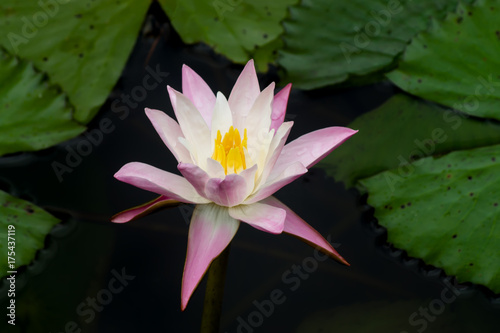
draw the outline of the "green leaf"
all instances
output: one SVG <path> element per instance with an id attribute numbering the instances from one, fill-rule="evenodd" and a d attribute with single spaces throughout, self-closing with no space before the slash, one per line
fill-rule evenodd
<path id="1" fill-rule="evenodd" d="M 0 50 L 0 155 L 22 151 L 30 151 L 43 149 L 76 136 L 86 129 L 72 120 L 71 110 L 67 105 L 65 98 L 57 89 L 46 82 L 42 73 L 36 71 L 31 64 L 16 58 Z"/>
<path id="2" fill-rule="evenodd" d="M 274 62 L 276 49 L 281 46 L 280 35 L 284 32 L 280 22 L 287 16 L 287 6 L 297 3 L 298 0 L 278 0 L 274 1 L 260 0 L 253 1 L 233 0 L 217 0 L 213 1 L 199 0 L 160 0 L 160 3 L 167 14 L 176 30 L 180 35 L 185 43 L 192 43 L 203 42 L 213 47 L 215 51 L 224 55 L 236 63 L 244 63 L 255 56 L 257 68 L 261 71 L 267 70 L 267 65 Z"/>
<path id="3" fill-rule="evenodd" d="M 29 264 L 34 258 L 37 251 L 44 247 L 44 241 L 46 236 L 50 231 L 60 220 L 38 207 L 27 201 L 12 196 L 0 190 L 0 275 L 6 274 L 7 271 L 12 271 L 23 265 Z M 16 259 L 13 267 L 8 264 L 8 257 Z M 14 227 L 14 233 L 9 234 L 9 225 Z M 7 255 L 13 251 L 15 255 Z"/>
<path id="4" fill-rule="evenodd" d="M 0 36 L 0 43 L 12 53 L 33 62 L 36 67 L 47 73 L 51 82 L 60 86 L 68 96 L 71 104 L 75 106 L 75 119 L 82 123 L 88 123 L 98 111 L 118 79 L 135 42 L 150 1 L 119 0 L 85 1 L 51 0 L 31 1 L 3 0 L 0 5 L 0 29 L 4 32 Z"/>
<path id="5" fill-rule="evenodd" d="M 355 81 L 360 80 L 359 76 L 371 75 L 371 78 L 362 78 L 363 81 L 371 80 L 379 72 L 386 71 L 394 67 L 394 60 L 404 49 L 415 34 L 427 28 L 431 17 L 443 18 L 446 13 L 455 9 L 458 1 L 440 0 L 403 1 L 387 0 L 353 0 L 349 1 L 335 0 L 304 0 L 298 5 L 291 8 L 290 19 L 284 22 L 286 34 L 284 34 L 285 48 L 280 52 L 279 63 L 286 71 L 286 81 L 293 82 L 295 86 L 304 89 L 312 89 L 342 82 L 348 80 Z"/>
<path id="6" fill-rule="evenodd" d="M 429 157 L 418 161 L 404 170 L 399 169 L 385 172 L 360 181 L 369 191 L 368 204 L 375 208 L 375 216 L 381 225 L 388 229 L 388 242 L 399 248 L 406 250 L 409 256 L 421 258 L 428 264 L 444 269 L 446 274 L 455 275 L 460 282 L 468 281 L 487 286 L 496 293 L 500 292 L 500 219 L 500 145 L 455 152 L 439 158 Z"/>
<path id="7" fill-rule="evenodd" d="M 444 109 L 436 105 L 403 95 L 395 95 L 380 107 L 359 117 L 347 127 L 359 129 L 359 133 L 348 140 L 322 161 L 319 166 L 324 167 L 329 175 L 333 176 L 338 181 L 343 181 L 347 187 L 353 186 L 358 179 L 369 177 L 383 171 L 405 165 L 414 160 L 429 155 L 446 153 L 454 150 L 474 148 L 493 144 L 500 143 L 500 125 L 491 122 L 468 118 L 463 114 Z"/>
<path id="8" fill-rule="evenodd" d="M 498 20 L 500 9 L 498 1 L 486 0 L 479 0 L 474 6 L 467 8 L 460 5 L 456 13 L 450 14 L 443 23 L 434 22 L 430 31 L 419 34 L 408 47 L 399 68 L 387 75 L 396 85 L 413 94 L 442 104 L 475 116 L 500 119 L 500 73 L 498 69 L 498 57 L 500 53 L 500 20 Z"/>

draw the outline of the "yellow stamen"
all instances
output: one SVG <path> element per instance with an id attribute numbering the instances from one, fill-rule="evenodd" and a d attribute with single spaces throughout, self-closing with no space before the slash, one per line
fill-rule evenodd
<path id="1" fill-rule="evenodd" d="M 232 126 L 231 126 L 223 138 L 219 129 L 217 132 L 217 136 L 214 143 L 214 148 L 212 158 L 220 163 L 224 168 L 225 174 L 238 173 L 246 169 L 246 163 L 244 149 L 247 149 L 247 131 L 245 128 L 243 139 L 242 141 L 239 131 Z"/>

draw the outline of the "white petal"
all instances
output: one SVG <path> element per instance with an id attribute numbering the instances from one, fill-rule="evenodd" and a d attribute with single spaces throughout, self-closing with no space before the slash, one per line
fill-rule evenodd
<path id="1" fill-rule="evenodd" d="M 214 141 L 217 136 L 217 132 L 219 129 L 222 136 L 222 138 L 229 129 L 233 124 L 232 116 L 230 108 L 228 103 L 224 95 L 220 92 L 218 92 L 212 119 L 211 132 L 211 146 L 214 146 Z"/>

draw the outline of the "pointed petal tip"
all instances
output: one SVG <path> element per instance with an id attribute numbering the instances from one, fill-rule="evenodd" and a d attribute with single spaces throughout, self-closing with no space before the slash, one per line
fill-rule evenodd
<path id="1" fill-rule="evenodd" d="M 159 113 L 161 111 L 149 108 L 146 107 L 144 110 L 147 117 L 151 120 L 151 117 L 153 117 L 155 113 Z"/>
<path id="2" fill-rule="evenodd" d="M 123 167 L 119 169 L 121 170 L 119 170 L 112 176 L 116 179 L 121 181 L 120 176 L 121 178 L 122 169 L 126 166 L 121 166 Z"/>
<path id="3" fill-rule="evenodd" d="M 189 301 L 189 297 L 186 301 L 185 299 L 181 297 L 181 311 L 184 311 L 186 309 L 188 301 Z"/>
<path id="4" fill-rule="evenodd" d="M 327 248 L 321 249 L 323 248 L 319 247 L 318 250 L 325 252 L 327 254 L 333 259 L 338 262 L 347 266 L 350 266 L 350 262 L 349 264 L 336 250 L 330 243 L 329 245 L 329 249 Z M 314 244 L 317 246 L 320 244 Z"/>
<path id="5" fill-rule="evenodd" d="M 351 266 L 349 262 L 348 262 L 341 256 L 337 253 L 335 257 L 333 258 L 340 263 L 341 263 L 349 267 L 350 266 Z"/>
<path id="6" fill-rule="evenodd" d="M 124 219 L 121 215 L 123 214 L 119 213 L 111 217 L 110 221 L 114 223 L 125 223 L 130 221 L 130 219 Z"/>
<path id="7" fill-rule="evenodd" d="M 197 73 L 191 68 L 188 65 L 184 64 L 182 66 L 182 79 L 184 83 L 184 80 L 189 79 L 185 76 L 195 74 Z"/>
<path id="8" fill-rule="evenodd" d="M 279 92 L 279 94 L 284 96 L 286 99 L 286 101 L 288 101 L 289 95 L 291 91 L 292 85 L 292 83 L 288 83 L 287 85 L 282 88 Z"/>

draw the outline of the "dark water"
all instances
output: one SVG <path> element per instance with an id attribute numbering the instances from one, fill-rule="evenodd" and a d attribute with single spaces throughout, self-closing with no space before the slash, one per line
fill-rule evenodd
<path id="1" fill-rule="evenodd" d="M 75 149 L 85 136 L 44 151 L 7 157 L 0 160 L 1 188 L 32 201 L 65 220 L 53 230 L 35 261 L 18 276 L 17 325 L 14 329 L 1 320 L 0 332 L 97 332 L 195 332 L 199 330 L 204 292 L 204 280 L 193 296 L 185 312 L 180 311 L 181 281 L 186 249 L 190 206 L 165 210 L 127 224 L 118 225 L 108 222 L 114 213 L 152 199 L 155 195 L 115 180 L 112 175 L 126 162 L 141 161 L 172 172 L 176 171 L 176 161 L 161 141 L 143 112 L 144 107 L 161 109 L 173 116 L 166 88 L 167 84 L 181 91 L 181 66 L 187 64 L 200 74 L 211 87 L 228 95 L 242 67 L 234 65 L 212 53 L 207 46 L 185 46 L 153 5 L 153 31 L 141 35 L 119 82 L 89 129 L 96 130 L 103 119 L 109 119 L 114 129 L 104 134 L 100 143 L 59 181 L 51 166 L 52 161 L 66 162 L 69 147 Z M 276 196 L 330 240 L 350 263 L 350 267 L 316 257 L 312 248 L 291 236 L 266 234 L 243 224 L 232 243 L 225 290 L 221 332 L 498 332 L 499 303 L 486 288 L 469 285 L 457 285 L 441 271 L 391 248 L 385 242 L 385 231 L 373 221 L 373 213 L 356 191 L 346 189 L 318 168 L 312 168 L 307 174 L 278 192 Z M 309 93 L 293 90 L 290 98 L 287 118 L 295 121 L 290 139 L 319 128 L 346 125 L 359 115 L 376 107 L 392 95 L 394 87 L 383 83 L 366 87 Z M 138 93 L 148 72 L 147 67 L 168 73 L 154 89 L 148 90 L 144 99 L 131 106 L 122 101 L 122 94 Z M 261 87 L 278 78 L 272 69 L 269 75 L 260 77 Z M 104 304 L 91 305 L 94 298 L 102 299 Z M 0 297 L 5 297 L 4 284 Z"/>

